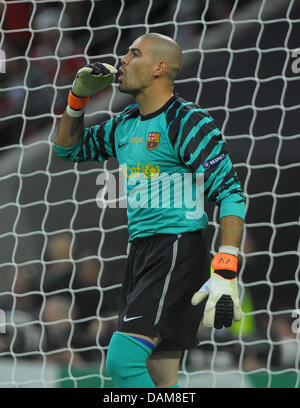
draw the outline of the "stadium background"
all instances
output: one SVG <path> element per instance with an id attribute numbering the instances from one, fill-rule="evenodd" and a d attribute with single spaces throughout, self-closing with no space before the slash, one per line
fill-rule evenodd
<path id="1" fill-rule="evenodd" d="M 95 200 L 100 187 L 95 183 L 100 171 L 117 170 L 117 163 L 112 160 L 106 164 L 82 163 L 77 166 L 57 159 L 52 152 L 55 129 L 66 104 L 67 95 L 77 69 L 89 61 L 101 60 L 115 65 L 135 38 L 148 30 L 176 37 L 184 52 L 184 67 L 174 90 L 183 97 L 199 103 L 213 115 L 226 138 L 231 157 L 248 198 L 246 235 L 243 241 L 240 278 L 244 305 L 249 313 L 244 328 L 220 331 L 199 330 L 199 348 L 184 355 L 181 367 L 182 384 L 197 386 L 224 385 L 226 369 L 242 376 L 241 386 L 249 385 L 244 375 L 257 386 L 299 386 L 299 339 L 292 330 L 292 311 L 299 308 L 299 145 L 298 133 L 300 108 L 299 76 L 292 71 L 292 51 L 297 49 L 300 32 L 300 4 L 295 1 L 196 1 L 100 0 L 96 1 L 7 1 L 0 4 L 2 30 L 0 48 L 6 52 L 6 73 L 0 74 L 0 160 L 0 209 L 1 213 L 0 234 L 1 253 L 0 308 L 6 312 L 6 333 L 0 333 L 0 358 L 7 370 L 2 372 L 0 381 L 3 386 L 13 386 L 19 383 L 46 385 L 110 386 L 104 370 L 105 352 L 114 325 L 122 274 L 126 257 L 127 234 L 125 210 L 116 208 L 99 209 Z M 119 93 L 114 85 L 94 97 L 88 108 L 87 124 L 101 121 L 122 110 L 133 99 Z M 212 241 L 212 252 L 217 249 L 216 229 L 217 213 L 211 205 L 206 206 L 211 219 L 207 233 Z M 35 382 L 18 376 L 25 364 L 38 367 Z M 47 380 L 47 374 L 54 368 L 53 378 Z M 238 23 L 232 24 L 231 15 Z"/>

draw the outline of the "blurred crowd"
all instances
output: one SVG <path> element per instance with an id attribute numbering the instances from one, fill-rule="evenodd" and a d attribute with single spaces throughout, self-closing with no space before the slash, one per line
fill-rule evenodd
<path id="1" fill-rule="evenodd" d="M 103 355 L 100 347 L 106 349 L 112 334 L 116 327 L 116 323 L 121 277 L 121 272 L 114 273 L 102 267 L 96 256 L 88 253 L 81 253 L 80 258 L 69 234 L 61 234 L 50 237 L 44 261 L 44 267 L 32 266 L 23 266 L 10 271 L 7 277 L 6 288 L 0 295 L 0 308 L 6 312 L 6 333 L 0 334 L 0 356 L 8 357 L 13 353 L 21 353 L 23 357 L 31 359 L 38 359 L 45 355 L 49 361 L 67 365 L 72 357 L 73 364 L 77 366 L 84 362 L 96 364 L 101 362 Z"/>
<path id="2" fill-rule="evenodd" d="M 187 22 L 197 19 L 212 22 L 226 18 L 232 12 L 233 6 L 237 10 L 252 0 L 215 0 L 206 1 L 192 0 L 181 2 L 180 10 L 176 11 L 176 1 L 162 0 L 152 3 L 149 14 L 149 0 L 126 0 L 124 9 L 120 0 L 82 1 L 73 1 L 61 2 L 42 0 L 34 2 L 15 2 L 7 0 L 0 7 L 2 26 L 0 46 L 6 53 L 6 74 L 0 74 L 0 129 L 1 135 L 0 148 L 18 144 L 52 123 L 55 115 L 61 115 L 65 108 L 68 92 L 78 69 L 87 63 L 96 60 L 101 56 L 106 62 L 117 65 L 119 58 L 123 55 L 131 41 L 145 32 L 145 28 L 133 25 L 144 23 L 154 24 L 165 23 L 160 27 L 155 25 L 155 31 L 174 36 L 174 16 L 176 12 L 176 21 Z M 183 44 L 189 44 L 201 35 L 203 24 L 184 24 L 179 27 L 177 40 Z M 208 24 L 208 30 L 214 25 Z"/>

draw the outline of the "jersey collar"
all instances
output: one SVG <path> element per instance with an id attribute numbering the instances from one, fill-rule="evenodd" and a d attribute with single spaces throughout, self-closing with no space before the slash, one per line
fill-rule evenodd
<path id="1" fill-rule="evenodd" d="M 141 119 L 142 121 L 150 119 L 159 115 L 165 111 L 171 104 L 172 103 L 173 103 L 176 98 L 176 96 L 174 95 L 159 109 L 158 110 L 146 115 L 141 115 Z"/>

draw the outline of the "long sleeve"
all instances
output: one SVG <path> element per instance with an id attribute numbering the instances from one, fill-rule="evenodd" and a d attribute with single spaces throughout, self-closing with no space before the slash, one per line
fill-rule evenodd
<path id="1" fill-rule="evenodd" d="M 63 148 L 55 144 L 54 150 L 58 157 L 70 161 L 78 162 L 94 160 L 102 162 L 111 157 L 115 157 L 116 154 L 115 149 L 115 138 L 116 120 L 112 118 L 111 120 L 105 121 L 98 125 L 86 128 L 85 129 L 83 137 L 74 145 L 69 147 Z"/>
<path id="2" fill-rule="evenodd" d="M 170 140 L 173 145 L 174 150 L 178 155 L 181 161 L 193 171 L 204 174 L 204 192 L 206 199 L 215 202 L 220 208 L 220 216 L 233 215 L 243 218 L 245 217 L 245 200 L 240 182 L 239 181 L 222 138 L 221 132 L 216 125 L 213 119 L 206 110 L 202 109 L 196 105 L 187 103 L 183 103 L 176 109 L 176 117 L 170 121 L 169 126 Z"/>

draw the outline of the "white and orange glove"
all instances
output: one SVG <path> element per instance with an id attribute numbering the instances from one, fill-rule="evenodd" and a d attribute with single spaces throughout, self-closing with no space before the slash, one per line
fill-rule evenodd
<path id="1" fill-rule="evenodd" d="M 89 101 L 90 97 L 108 86 L 115 80 L 115 76 L 117 72 L 117 69 L 110 65 L 105 63 L 96 62 L 92 64 L 89 64 L 78 70 L 72 88 L 69 93 L 67 111 L 68 115 L 74 117 L 79 117 L 84 113 L 84 109 Z"/>
<path id="2" fill-rule="evenodd" d="M 208 296 L 204 312 L 203 321 L 204 326 L 219 329 L 223 327 L 230 327 L 233 321 L 240 321 L 242 317 L 242 313 L 241 309 L 237 283 L 237 274 L 238 260 L 237 255 L 238 249 L 233 247 L 220 247 L 220 251 L 213 259 L 211 266 L 211 277 L 193 296 L 191 301 L 193 305 L 197 305 L 201 302 Z M 230 253 L 224 252 L 224 248 L 228 252 L 232 252 Z"/>

